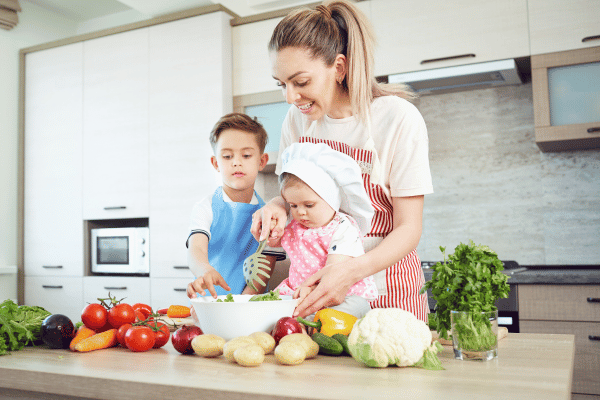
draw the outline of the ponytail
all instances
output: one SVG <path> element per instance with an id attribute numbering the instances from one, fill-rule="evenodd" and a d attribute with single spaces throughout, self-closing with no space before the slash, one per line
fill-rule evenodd
<path id="1" fill-rule="evenodd" d="M 273 33 L 268 47 L 269 51 L 278 51 L 288 47 L 298 47 L 308 49 L 313 57 L 321 58 L 327 66 L 333 66 L 337 54 L 343 54 L 347 61 L 347 73 L 342 83 L 343 88 L 348 92 L 353 112 L 363 122 L 367 122 L 370 105 L 375 98 L 386 95 L 393 95 L 408 99 L 416 97 L 406 84 L 381 84 L 376 81 L 374 74 L 374 57 L 375 37 L 370 23 L 364 14 L 353 4 L 345 0 L 326 1 L 313 10 L 304 8 L 293 11 L 289 14 L 278 24 Z"/>

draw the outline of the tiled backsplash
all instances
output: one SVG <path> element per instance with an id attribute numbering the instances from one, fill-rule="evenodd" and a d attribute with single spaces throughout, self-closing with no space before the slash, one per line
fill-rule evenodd
<path id="1" fill-rule="evenodd" d="M 555 153 L 542 153 L 535 144 L 531 84 L 421 97 L 416 104 L 426 121 L 430 143 L 430 163 L 435 193 L 425 197 L 423 233 L 418 249 L 421 260 L 439 260 L 442 256 L 438 246 L 445 246 L 447 253 L 452 253 L 457 243 L 470 240 L 490 246 L 503 260 L 515 260 L 522 264 L 600 264 L 600 151 L 596 150 Z"/>
<path id="2" fill-rule="evenodd" d="M 535 143 L 531 84 L 521 85 L 435 95 L 422 97 L 416 103 L 424 118 L 428 128 L 430 144 L 430 163 L 435 193 L 425 196 L 423 232 L 418 251 L 422 260 L 435 261 L 443 259 L 438 246 L 444 246 L 450 254 L 459 242 L 466 243 L 470 239 L 479 244 L 486 244 L 505 260 L 514 260 L 522 264 L 600 264 L 600 150 L 557 153 L 542 153 Z M 267 200 L 278 194 L 277 180 L 274 174 L 263 175 L 264 190 L 259 192 Z"/>

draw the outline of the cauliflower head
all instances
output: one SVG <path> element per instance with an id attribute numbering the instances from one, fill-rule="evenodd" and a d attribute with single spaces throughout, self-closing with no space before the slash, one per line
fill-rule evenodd
<path id="1" fill-rule="evenodd" d="M 396 365 L 401 367 L 418 365 L 423 367 L 423 358 L 431 358 L 431 352 L 439 367 L 427 369 L 441 369 L 436 353 L 441 347 L 437 342 L 432 346 L 432 335 L 428 326 L 422 321 L 417 319 L 412 313 L 396 308 L 388 308 L 386 309 L 372 309 L 361 319 L 357 320 L 349 336 L 348 344 L 352 357 L 370 367 L 386 367 L 390 365 Z"/>

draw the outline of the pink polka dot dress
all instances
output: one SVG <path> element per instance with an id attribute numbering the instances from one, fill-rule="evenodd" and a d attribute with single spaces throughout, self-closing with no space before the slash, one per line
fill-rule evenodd
<path id="1" fill-rule="evenodd" d="M 311 229 L 305 227 L 293 219 L 285 229 L 282 237 L 281 244 L 291 261 L 289 275 L 277 288 L 282 295 L 292 295 L 297 288 L 309 277 L 324 267 L 329 254 L 342 254 L 356 257 L 364 253 L 360 231 L 355 221 L 348 215 L 338 212 L 330 223 L 323 227 Z M 370 276 L 359 281 L 352 286 L 346 296 L 357 295 L 369 300 L 374 300 L 378 296 L 374 278 Z"/>

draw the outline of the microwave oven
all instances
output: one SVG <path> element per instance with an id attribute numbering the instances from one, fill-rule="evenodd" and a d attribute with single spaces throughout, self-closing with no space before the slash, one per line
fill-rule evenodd
<path id="1" fill-rule="evenodd" d="M 145 227 L 133 227 L 129 228 L 100 228 L 91 230 L 91 272 L 105 274 L 149 274 L 149 228 Z"/>

